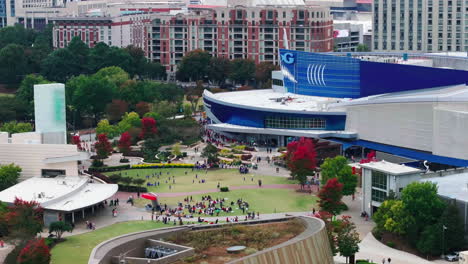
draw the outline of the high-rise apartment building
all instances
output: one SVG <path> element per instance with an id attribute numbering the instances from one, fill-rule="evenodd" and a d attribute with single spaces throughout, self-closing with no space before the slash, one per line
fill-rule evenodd
<path id="1" fill-rule="evenodd" d="M 373 51 L 379 51 L 426 52 L 459 52 L 468 51 L 468 0 L 374 0 L 373 7 L 374 14 L 373 21 Z"/>
<path id="2" fill-rule="evenodd" d="M 333 22 L 328 8 L 320 7 L 241 7 L 222 7 L 194 10 L 188 13 L 175 15 L 165 14 L 158 14 L 152 20 L 148 31 L 150 42 L 148 53 L 149 58 L 166 66 L 169 71 L 175 71 L 178 64 L 186 52 L 196 49 L 202 49 L 209 52 L 213 56 L 231 59 L 242 58 L 248 58 L 257 62 L 268 61 L 279 65 L 278 48 L 284 48 L 284 41 L 288 42 L 291 49 L 316 52 L 327 52 L 333 50 Z"/>
<path id="3" fill-rule="evenodd" d="M 160 10 L 140 9 L 126 10 L 120 9 L 107 14 L 104 7 L 96 14 L 92 9 L 78 16 L 64 16 L 49 19 L 54 22 L 53 37 L 54 47 L 59 48 L 66 47 L 73 36 L 78 36 L 91 47 L 98 42 L 120 47 L 134 45 L 142 48 L 150 60 L 162 63 L 170 73 L 176 71 L 177 65 L 185 54 L 191 50 L 200 49 L 207 51 L 214 57 L 224 57 L 229 59 L 248 58 L 257 62 L 268 61 L 279 65 L 278 49 L 283 47 L 286 40 L 291 49 L 315 52 L 327 52 L 333 50 L 333 22 L 328 7 L 309 7 L 305 6 L 293 7 L 247 7 L 243 6 L 229 7 L 223 7 L 201 6 L 193 6 L 188 10 L 176 10 L 172 9 Z"/>

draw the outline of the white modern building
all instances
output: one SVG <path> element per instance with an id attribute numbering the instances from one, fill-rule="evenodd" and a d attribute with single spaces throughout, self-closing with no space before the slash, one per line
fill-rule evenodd
<path id="1" fill-rule="evenodd" d="M 54 177 L 60 175 L 78 175 L 78 161 L 88 159 L 88 153 L 78 151 L 77 145 L 61 144 L 50 144 L 44 143 L 44 138 L 45 134 L 34 132 L 13 134 L 9 138 L 7 132 L 0 132 L 0 164 L 3 165 L 13 163 L 21 167 L 22 169 L 20 180 L 23 180 L 34 177 Z"/>
<path id="2" fill-rule="evenodd" d="M 28 201 L 35 201 L 39 203 L 44 210 L 44 214 L 43 218 L 45 226 L 49 226 L 50 222 L 61 221 L 65 221 L 74 223 L 77 219 L 82 219 L 89 213 L 93 214 L 97 208 L 103 201 L 112 197 L 118 191 L 118 185 L 112 184 L 90 183 L 88 177 L 80 177 L 75 175 L 73 176 L 61 176 L 54 178 L 45 178 L 35 177 L 21 182 L 1 192 L 0 193 L 0 201 L 10 204 L 17 198 Z"/>
<path id="3" fill-rule="evenodd" d="M 468 52 L 468 0 L 395 0 L 391 1 L 383 0 L 374 0 L 373 7 L 374 14 L 373 25 L 373 51 L 427 52 L 442 52 L 451 51 Z"/>
<path id="4" fill-rule="evenodd" d="M 362 170 L 362 203 L 361 207 L 363 212 L 365 211 L 370 217 L 373 214 L 390 193 L 391 191 L 398 197 L 405 186 L 412 182 L 418 181 L 421 177 L 421 170 L 411 167 L 383 161 L 377 161 L 363 164 L 359 164 Z"/>

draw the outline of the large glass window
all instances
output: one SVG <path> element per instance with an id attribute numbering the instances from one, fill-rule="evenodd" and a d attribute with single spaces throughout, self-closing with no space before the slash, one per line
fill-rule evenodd
<path id="1" fill-rule="evenodd" d="M 322 118 L 302 118 L 298 117 L 278 116 L 269 116 L 265 118 L 265 128 L 276 128 L 299 129 L 324 129 L 326 126 L 326 120 Z"/>
<path id="2" fill-rule="evenodd" d="M 372 187 L 374 187 L 385 190 L 387 189 L 387 175 L 384 173 L 377 171 L 372 170 Z"/>
<path id="3" fill-rule="evenodd" d="M 387 193 L 383 191 L 372 189 L 372 199 L 373 201 L 382 202 L 386 199 L 387 195 Z"/>

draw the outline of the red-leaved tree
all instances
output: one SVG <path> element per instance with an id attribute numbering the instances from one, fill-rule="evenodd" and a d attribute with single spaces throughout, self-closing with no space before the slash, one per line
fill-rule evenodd
<path id="1" fill-rule="evenodd" d="M 126 155 L 130 152 L 131 148 L 131 138 L 132 138 L 129 132 L 125 132 L 123 133 L 122 133 L 118 143 L 118 146 L 119 150 L 124 154 L 122 155 Z"/>
<path id="2" fill-rule="evenodd" d="M 39 239 L 33 239 L 29 241 L 26 245 L 20 252 L 17 258 L 17 262 L 15 263 L 22 264 L 46 264 L 50 263 L 51 256 L 50 251 L 43 238 Z"/>
<path id="3" fill-rule="evenodd" d="M 135 105 L 135 111 L 141 116 L 145 116 L 143 115 L 149 112 L 150 112 L 151 108 L 150 104 L 146 102 L 141 101 Z"/>
<path id="4" fill-rule="evenodd" d="M 75 145 L 77 145 L 78 150 L 83 150 L 83 148 L 81 144 L 81 141 L 80 136 L 76 135 L 74 136 L 72 136 L 71 143 Z"/>
<path id="5" fill-rule="evenodd" d="M 15 198 L 13 205 L 9 206 L 5 218 L 8 224 L 10 230 L 14 237 L 25 238 L 23 239 L 34 237 L 38 233 L 42 231 L 43 221 L 43 209 L 38 202 L 34 201 L 25 201 L 19 198 Z"/>
<path id="6" fill-rule="evenodd" d="M 328 212 L 334 215 L 340 214 L 346 207 L 346 206 L 341 200 L 343 196 L 342 189 L 343 191 L 343 184 L 339 183 L 338 178 L 333 178 L 328 180 L 326 184 L 322 187 L 318 195 L 319 199 L 318 203 L 322 211 Z"/>
<path id="7" fill-rule="evenodd" d="M 306 183 L 307 177 L 313 175 L 314 171 L 316 168 L 316 157 L 317 155 L 313 141 L 311 139 L 302 137 L 299 141 L 294 141 L 288 144 L 287 148 L 287 152 L 285 157 L 287 165 L 291 172 L 291 176 L 299 181 L 302 187 Z"/>
<path id="8" fill-rule="evenodd" d="M 98 136 L 98 140 L 94 145 L 96 152 L 97 155 L 99 159 L 103 159 L 108 158 L 113 149 L 110 142 L 109 141 L 106 134 L 99 134 Z"/>
<path id="9" fill-rule="evenodd" d="M 140 138 L 144 139 L 151 138 L 155 136 L 156 136 L 157 132 L 156 122 L 153 118 L 149 117 L 145 117 L 141 120 L 142 128 L 140 135 Z"/>

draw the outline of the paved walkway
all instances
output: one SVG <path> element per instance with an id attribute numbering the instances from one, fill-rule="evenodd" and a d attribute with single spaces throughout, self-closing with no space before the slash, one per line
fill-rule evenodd
<path id="1" fill-rule="evenodd" d="M 14 246 L 9 244 L 4 244 L 6 245 L 2 248 L 0 248 L 0 263 L 4 263 L 5 259 L 10 252 L 14 249 Z"/>

